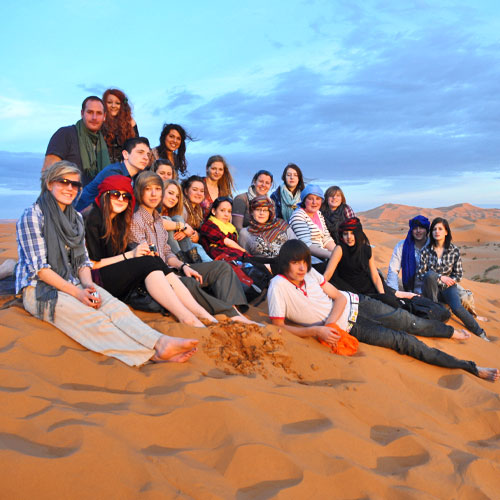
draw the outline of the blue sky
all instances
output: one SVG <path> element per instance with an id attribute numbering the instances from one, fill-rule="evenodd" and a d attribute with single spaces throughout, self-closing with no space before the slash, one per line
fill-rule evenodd
<path id="1" fill-rule="evenodd" d="M 123 89 L 129 97 L 140 132 L 156 146 L 163 122 L 180 122 L 198 141 L 188 144 L 189 171 L 201 174 L 208 155 L 225 154 L 233 168 L 239 189 L 245 189 L 254 170 L 268 167 L 278 178 L 287 162 L 297 162 L 308 178 L 344 186 L 350 204 L 359 211 L 387 202 L 433 207 L 463 202 L 499 207 L 500 109 L 498 86 L 500 79 L 500 7 L 497 2 L 477 1 L 279 1 L 145 2 L 83 0 L 70 2 L 48 1 L 42 3 L 2 1 L 0 106 L 0 196 L 3 206 L 12 193 L 11 174 L 25 164 L 21 189 L 36 189 L 38 167 L 50 136 L 60 126 L 76 122 L 83 97 L 113 86 Z"/>

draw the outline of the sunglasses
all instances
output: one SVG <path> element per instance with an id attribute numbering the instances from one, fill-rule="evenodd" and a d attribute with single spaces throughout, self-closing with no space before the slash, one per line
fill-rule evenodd
<path id="1" fill-rule="evenodd" d="M 67 187 L 69 185 L 73 188 L 79 190 L 82 188 L 82 183 L 78 181 L 75 181 L 64 178 L 57 178 L 52 182 L 56 182 L 63 185 Z"/>
<path id="2" fill-rule="evenodd" d="M 128 192 L 122 193 L 120 191 L 116 190 L 111 190 L 113 191 L 107 191 L 106 195 L 107 194 L 109 194 L 110 198 L 114 200 L 123 200 L 128 202 L 132 199 L 132 195 Z"/>

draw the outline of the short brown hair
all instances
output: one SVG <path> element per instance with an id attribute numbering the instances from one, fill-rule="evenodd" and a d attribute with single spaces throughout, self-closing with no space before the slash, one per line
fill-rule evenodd
<path id="1" fill-rule="evenodd" d="M 142 196 L 146 187 L 153 185 L 160 186 L 162 190 L 162 194 L 160 203 L 161 205 L 163 197 L 164 191 L 164 186 L 161 177 L 157 174 L 151 171 L 142 171 L 136 178 L 134 184 L 134 193 L 136 200 L 139 205 L 143 204 L 143 200 Z"/>

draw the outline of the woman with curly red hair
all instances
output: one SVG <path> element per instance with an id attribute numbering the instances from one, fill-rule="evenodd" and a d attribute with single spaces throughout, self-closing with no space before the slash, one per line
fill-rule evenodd
<path id="1" fill-rule="evenodd" d="M 106 119 L 102 127 L 102 132 L 107 144 L 111 163 L 117 163 L 123 160 L 122 155 L 123 145 L 127 139 L 139 136 L 138 129 L 135 121 L 132 116 L 131 109 L 127 96 L 119 89 L 110 88 L 105 91 L 102 99 L 105 105 Z"/>

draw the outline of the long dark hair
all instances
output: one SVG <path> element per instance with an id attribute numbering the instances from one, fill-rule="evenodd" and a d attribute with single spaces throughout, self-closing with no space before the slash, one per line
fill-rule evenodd
<path id="1" fill-rule="evenodd" d="M 117 255 L 124 252 L 128 245 L 131 223 L 133 213 L 131 200 L 129 202 L 126 210 L 116 215 L 112 219 L 111 214 L 113 213 L 110 199 L 109 192 L 106 192 L 102 194 L 100 199 L 101 205 L 102 216 L 104 224 L 104 234 L 101 238 L 107 243 L 110 243 L 114 253 Z"/>
<path id="2" fill-rule="evenodd" d="M 368 261 L 366 257 L 369 255 L 370 247 L 370 243 L 368 237 L 364 232 L 360 220 L 357 218 L 346 219 L 346 221 L 340 225 L 338 230 L 339 234 L 339 244 L 341 245 L 343 252 L 348 251 L 351 255 L 355 263 L 364 269 L 368 271 Z M 351 247 L 344 242 L 343 237 L 343 232 L 352 231 L 354 235 L 355 239 L 354 247 Z M 347 225 L 351 225 L 356 223 L 356 227 L 350 227 Z"/>
<path id="3" fill-rule="evenodd" d="M 443 224 L 444 227 L 447 232 L 444 243 L 444 248 L 449 249 L 452 239 L 452 235 L 450 227 L 448 222 L 446 218 L 436 217 L 432 222 L 430 226 L 429 233 L 429 239 L 432 246 L 437 246 L 437 243 L 433 235 L 433 230 L 435 226 L 439 223 Z"/>
<path id="4" fill-rule="evenodd" d="M 213 212 L 224 202 L 229 202 L 232 208 L 233 206 L 233 201 L 231 197 L 227 196 L 221 196 L 215 199 L 213 203 L 210 210 L 207 215 L 206 218 L 207 220 L 210 216 L 214 215 L 215 216 Z"/>
<path id="5" fill-rule="evenodd" d="M 159 146 L 157 147 L 158 157 L 161 158 L 168 158 L 166 145 L 165 144 L 165 139 L 171 130 L 176 130 L 179 134 L 181 138 L 181 143 L 177 150 L 177 154 L 175 157 L 175 169 L 183 175 L 187 170 L 187 161 L 185 157 L 186 147 L 186 140 L 194 140 L 186 131 L 183 127 L 177 124 L 164 124 L 159 140 Z"/>
<path id="6" fill-rule="evenodd" d="M 285 168 L 282 174 L 281 178 L 285 184 L 286 186 L 286 176 L 288 169 L 292 169 L 297 173 L 299 181 L 294 191 L 293 192 L 294 196 L 297 191 L 301 191 L 304 189 L 305 185 L 303 179 L 303 175 L 301 170 L 297 165 L 293 163 L 289 163 Z"/>

